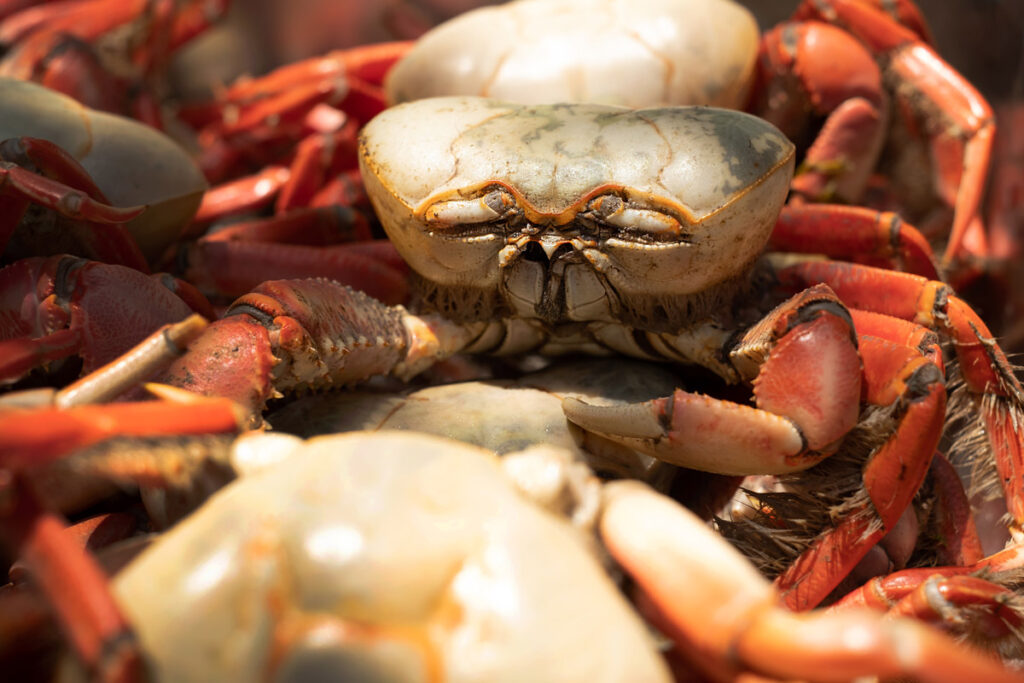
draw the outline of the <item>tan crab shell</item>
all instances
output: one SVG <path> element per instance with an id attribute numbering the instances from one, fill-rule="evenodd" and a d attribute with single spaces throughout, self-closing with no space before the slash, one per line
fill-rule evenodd
<path id="1" fill-rule="evenodd" d="M 495 7 L 480 8 L 454 18 L 422 36 L 413 50 L 390 72 L 386 85 L 389 100 L 394 103 L 443 95 L 477 95 L 528 103 L 563 102 L 592 102 L 636 107 L 675 104 L 709 105 L 733 108 L 744 108 L 758 49 L 758 27 L 750 11 L 728 0 L 523 0 Z"/>
<path id="2" fill-rule="evenodd" d="M 670 679 L 646 629 L 578 535 L 566 523 L 522 498 L 489 452 L 439 437 L 382 431 L 316 438 L 281 463 L 229 485 L 160 539 L 117 576 L 113 586 L 154 665 L 158 681 L 354 680 L 407 681 L 665 681 Z"/>
<path id="3" fill-rule="evenodd" d="M 452 201 L 480 197 L 496 186 L 511 192 L 528 220 L 551 231 L 567 225 L 596 197 L 607 194 L 623 197 L 632 205 L 679 221 L 679 234 L 673 239 L 651 241 L 623 230 L 597 245 L 606 258 L 601 273 L 619 294 L 671 295 L 696 293 L 743 272 L 763 249 L 785 199 L 793 170 L 794 145 L 766 121 L 737 111 L 703 107 L 674 107 L 640 110 L 598 105 L 519 105 L 475 97 L 451 97 L 420 100 L 385 110 L 363 129 L 360 142 L 360 164 L 366 188 L 388 236 L 410 265 L 424 278 L 444 285 L 495 288 L 500 282 L 499 253 L 508 242 L 499 227 L 470 236 L 453 236 L 451 226 L 428 221 L 428 210 Z"/>
<path id="4" fill-rule="evenodd" d="M 207 183 L 198 167 L 184 149 L 163 133 L 127 118 L 90 109 L 71 98 L 39 85 L 10 78 L 0 78 L 0 140 L 24 136 L 44 139 L 59 145 L 83 166 L 113 205 L 122 207 L 144 205 L 149 207 L 144 213 L 126 224 L 146 258 L 152 260 L 160 256 L 198 209 Z"/>

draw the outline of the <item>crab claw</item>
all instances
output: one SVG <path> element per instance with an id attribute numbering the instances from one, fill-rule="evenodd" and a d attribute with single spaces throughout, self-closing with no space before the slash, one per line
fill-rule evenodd
<path id="1" fill-rule="evenodd" d="M 749 331 L 729 356 L 738 369 L 752 377 L 757 408 L 678 390 L 672 396 L 630 405 L 599 407 L 568 398 L 562 405 L 568 419 L 582 428 L 671 463 L 705 471 L 729 475 L 784 474 L 809 468 L 834 451 L 839 440 L 856 423 L 861 390 L 862 363 L 858 354 L 850 316 L 827 287 L 810 288 L 779 306 Z"/>
<path id="2" fill-rule="evenodd" d="M 585 430 L 671 463 L 695 469 L 727 475 L 764 474 L 781 474 L 805 469 L 822 460 L 822 454 L 802 455 L 806 448 L 800 432 L 789 419 L 758 409 L 677 390 L 672 396 L 626 405 L 604 406 L 589 404 L 574 398 L 565 398 L 562 405 L 567 419 Z"/>

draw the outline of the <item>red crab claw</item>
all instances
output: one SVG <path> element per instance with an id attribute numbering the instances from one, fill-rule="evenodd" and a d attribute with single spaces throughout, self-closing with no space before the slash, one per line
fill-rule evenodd
<path id="1" fill-rule="evenodd" d="M 757 77 L 752 100 L 755 111 L 778 127 L 793 140 L 803 143 L 810 118 L 825 119 L 794 178 L 791 189 L 812 201 L 840 201 L 852 203 L 860 199 L 878 160 L 886 133 L 887 115 L 881 73 L 871 54 L 854 38 L 838 28 L 819 22 L 783 23 L 764 34 L 760 47 Z"/>
<path id="2" fill-rule="evenodd" d="M 639 585 L 641 610 L 675 643 L 678 653 L 712 681 L 768 678 L 846 681 L 861 677 L 898 678 L 951 683 L 965 680 L 1024 681 L 1022 674 L 1003 666 L 998 660 L 956 642 L 936 629 L 911 619 L 887 617 L 859 609 L 837 614 L 817 612 L 794 614 L 781 606 L 777 592 L 739 553 L 682 506 L 636 482 L 614 482 L 606 488 L 604 509 L 599 522 L 600 534 L 613 557 Z"/>
<path id="3" fill-rule="evenodd" d="M 807 262 L 785 268 L 778 273 L 784 283 L 800 288 L 819 283 L 827 283 L 848 306 L 877 312 L 930 327 L 952 341 L 958 362 L 958 371 L 963 383 L 962 389 L 954 393 L 954 404 L 967 405 L 964 411 L 976 416 L 953 445 L 950 452 L 954 460 L 961 454 L 968 458 L 968 464 L 981 460 L 995 462 L 1011 519 L 1011 533 L 1019 534 L 1024 521 L 1024 393 L 1006 357 L 979 316 L 945 284 L 909 274 L 838 262 Z"/>
<path id="4" fill-rule="evenodd" d="M 0 270 L 0 311 L 5 324 L 0 330 L 0 381 L 14 381 L 36 366 L 75 354 L 82 356 L 84 372 L 88 372 L 120 355 L 162 325 L 182 320 L 192 313 L 189 303 L 169 288 L 163 275 L 149 276 L 130 268 L 86 261 L 68 255 L 48 258 L 25 259 Z M 182 294 L 203 304 L 201 313 L 209 314 L 209 304 L 187 283 L 172 280 L 170 284 L 178 288 Z"/>
<path id="5" fill-rule="evenodd" d="M 775 309 L 744 337 L 734 354 L 759 356 L 764 364 L 754 363 L 756 408 L 678 390 L 670 397 L 624 406 L 594 406 L 573 398 L 562 403 L 568 419 L 584 429 L 675 464 L 722 474 L 780 474 L 809 468 L 834 451 L 840 439 L 857 421 L 861 388 L 861 365 L 849 315 L 825 287 L 804 292 Z"/>
<path id="6" fill-rule="evenodd" d="M 267 400 L 287 392 L 330 386 L 345 386 L 378 375 L 392 374 L 409 378 L 438 360 L 464 348 L 480 331 L 470 326 L 460 326 L 440 316 L 412 316 L 400 306 L 388 306 L 358 291 L 329 280 L 309 279 L 265 282 L 233 303 L 222 319 L 215 322 L 159 380 L 204 395 L 228 397 L 245 408 L 256 421 Z"/>
<path id="7" fill-rule="evenodd" d="M 148 266 L 138 246 L 122 225 L 141 214 L 146 207 L 115 207 L 108 204 L 80 164 L 55 145 L 42 140 L 22 138 L 6 141 L 0 148 L 0 207 L 0 245 L 6 247 L 15 236 L 39 254 L 53 248 L 54 237 L 50 235 L 34 235 L 30 224 L 17 231 L 32 204 L 47 208 L 65 218 L 59 224 L 66 235 L 59 244 L 73 246 L 89 258 L 128 266 L 147 273 Z M 41 170 L 41 174 L 34 173 L 19 165 L 23 161 L 30 161 Z"/>
<path id="8" fill-rule="evenodd" d="M 769 248 L 781 252 L 814 253 L 909 272 L 932 279 L 940 279 L 931 247 L 923 235 L 913 226 L 907 223 L 894 213 L 877 211 L 861 207 L 824 204 L 806 204 L 784 206 L 772 234 Z"/>
<path id="9" fill-rule="evenodd" d="M 973 257 L 984 258 L 988 255 L 986 241 L 979 214 L 991 157 L 995 128 L 993 112 L 985 99 L 912 30 L 902 26 L 885 13 L 860 0 L 805 0 L 800 9 L 800 15 L 836 24 L 853 34 L 875 54 L 883 57 L 890 76 L 903 84 L 896 92 L 900 107 L 921 117 L 928 115 L 939 118 L 924 127 L 928 134 L 937 176 L 934 183 L 940 196 L 954 211 L 952 225 L 941 264 L 947 268 Z"/>

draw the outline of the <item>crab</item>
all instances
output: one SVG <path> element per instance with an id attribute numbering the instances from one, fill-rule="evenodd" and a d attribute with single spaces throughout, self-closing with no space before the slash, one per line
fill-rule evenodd
<path id="1" fill-rule="evenodd" d="M 3 216 L 0 235 L 4 268 L 0 269 L 0 356 L 0 383 L 13 383 L 31 369 L 71 355 L 81 355 L 85 374 L 123 353 L 159 326 L 179 321 L 194 311 L 212 318 L 212 307 L 193 285 L 165 274 L 149 275 L 151 265 L 177 237 L 198 208 L 207 183 L 185 151 L 163 134 L 129 119 L 91 110 L 68 97 L 32 83 L 0 77 L 0 120 L 0 205 Z"/>
<path id="2" fill-rule="evenodd" d="M 969 456 L 996 461 L 1014 521 L 1024 519 L 1019 488 L 1021 387 L 978 316 L 942 282 L 865 266 L 812 259 L 788 264 L 760 257 L 787 195 L 794 162 L 794 145 L 765 120 L 730 110 L 699 108 L 632 110 L 596 105 L 518 105 L 471 97 L 426 99 L 389 109 L 364 128 L 360 148 L 364 180 L 381 222 L 415 274 L 417 296 L 411 308 L 388 307 L 359 292 L 322 280 L 266 282 L 235 303 L 160 380 L 204 394 L 227 396 L 250 409 L 255 420 L 270 397 L 311 387 L 343 386 L 387 373 L 408 378 L 452 353 L 611 353 L 706 367 L 729 383 L 752 388 L 753 406 L 678 389 L 671 396 L 625 406 L 597 406 L 570 399 L 563 402 L 567 418 L 586 430 L 670 462 L 730 475 L 802 471 L 851 446 L 844 438 L 856 427 L 873 439 L 861 477 L 867 492 L 854 497 L 836 526 L 813 541 L 776 580 L 789 606 L 805 608 L 818 604 L 901 516 L 926 474 L 946 418 L 945 364 L 935 332 L 951 340 L 965 385 L 956 398 L 968 413 Z"/>
<path id="3" fill-rule="evenodd" d="M 744 109 L 770 120 L 800 146 L 802 159 L 791 187 L 797 201 L 856 204 L 870 200 L 920 226 L 935 245 L 942 247 L 941 265 L 958 287 L 986 268 L 990 250 L 980 216 L 995 128 L 993 112 L 984 98 L 934 51 L 921 12 L 908 0 L 803 0 L 790 21 L 774 27 L 759 39 L 756 21 L 746 9 L 730 0 L 648 0 L 644 2 L 567 0 L 522 0 L 465 13 L 429 31 L 389 73 L 385 84 L 390 103 L 433 96 L 478 95 L 525 103 L 596 102 L 634 107 L 703 104 Z"/>
<path id="4" fill-rule="evenodd" d="M 672 391 L 681 379 L 662 365 L 618 358 L 569 360 L 512 378 L 445 381 L 425 387 L 373 387 L 301 397 L 264 416 L 273 431 L 306 437 L 363 430 L 406 430 L 436 434 L 489 449 L 500 455 L 534 446 L 547 445 L 565 449 L 603 477 L 639 479 L 664 492 L 672 485 L 678 469 L 654 458 L 581 431 L 565 420 L 561 405 L 568 396 L 584 400 L 628 403 L 653 398 Z M 448 420 L 443 416 L 459 414 L 460 420 Z"/>
<path id="5" fill-rule="evenodd" d="M 385 431 L 327 436 L 282 444 L 282 435 L 253 434 L 240 440 L 255 465 L 144 551 L 112 580 L 111 590 L 132 625 L 156 680 L 183 680 L 384 676 L 397 680 L 672 680 L 652 636 L 609 578 L 594 552 L 597 539 L 638 585 L 641 608 L 674 643 L 673 661 L 679 671 L 727 681 L 741 675 L 839 681 L 867 675 L 908 676 L 927 681 L 960 681 L 966 676 L 1013 682 L 1021 675 L 911 619 L 882 617 L 863 610 L 795 615 L 780 607 L 778 594 L 745 560 L 686 509 L 634 480 L 601 485 L 563 451 L 549 447 L 508 454 L 500 463 L 490 452 L 435 436 Z"/>

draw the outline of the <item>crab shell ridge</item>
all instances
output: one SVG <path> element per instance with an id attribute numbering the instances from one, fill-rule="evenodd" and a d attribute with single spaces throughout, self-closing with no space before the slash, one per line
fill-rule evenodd
<path id="1" fill-rule="evenodd" d="M 776 128 L 761 119 L 735 111 L 705 107 L 673 107 L 639 110 L 592 104 L 520 105 L 469 96 L 424 99 L 385 110 L 365 127 L 360 138 L 360 164 L 368 194 L 392 242 L 414 270 L 432 283 L 496 289 L 501 281 L 500 252 L 520 235 L 499 221 L 472 231 L 431 218 L 447 203 L 481 197 L 498 187 L 515 199 L 516 208 L 535 231 L 579 233 L 576 219 L 598 198 L 614 194 L 628 206 L 666 217 L 677 226 L 675 233 L 653 237 L 628 228 L 586 237 L 604 256 L 600 272 L 620 295 L 672 295 L 697 293 L 743 272 L 763 249 L 786 196 L 793 170 L 794 146 Z"/>

